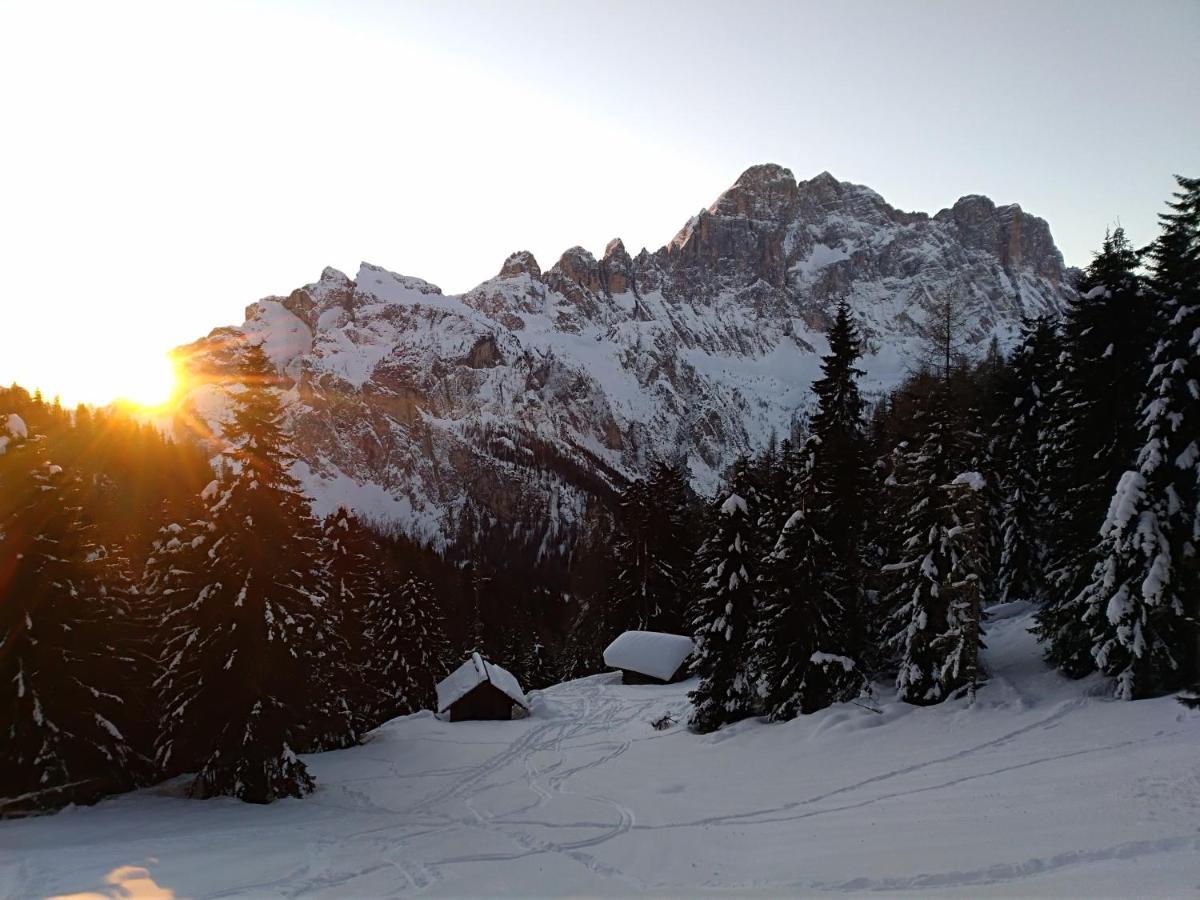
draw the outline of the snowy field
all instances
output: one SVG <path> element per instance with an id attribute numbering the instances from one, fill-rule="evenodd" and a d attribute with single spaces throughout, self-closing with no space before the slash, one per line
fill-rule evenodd
<path id="1" fill-rule="evenodd" d="M 1169 698 L 1131 703 L 1113 702 L 1099 679 L 1070 683 L 1046 670 L 1028 633 L 1029 608 L 1012 604 L 993 609 L 986 656 L 994 675 L 972 708 L 961 702 L 923 710 L 883 701 L 882 715 L 850 704 L 777 726 L 751 720 L 702 738 L 677 725 L 659 732 L 649 724 L 667 712 L 684 719 L 688 686 L 622 686 L 609 674 L 567 683 L 533 695 L 533 716 L 514 722 L 448 724 L 427 713 L 393 721 L 376 731 L 365 746 L 308 758 L 320 788 L 311 798 L 257 807 L 223 799 L 200 802 L 178 799 L 167 785 L 49 817 L 0 823 L 0 897 L 22 897 L 93 892 L 92 897 L 341 897 L 594 894 L 902 894 L 910 896 L 1191 896 L 1200 888 L 1200 717 Z"/>

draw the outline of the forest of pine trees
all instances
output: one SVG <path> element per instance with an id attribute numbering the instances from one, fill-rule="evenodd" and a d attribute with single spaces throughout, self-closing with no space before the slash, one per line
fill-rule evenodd
<path id="1" fill-rule="evenodd" d="M 982 358 L 969 358 L 962 304 L 970 285 L 924 302 L 926 356 L 890 395 L 866 398 L 858 387 L 865 340 L 845 302 L 834 309 L 811 410 L 798 410 L 793 434 L 735 462 L 714 498 L 693 493 L 685 460 L 659 460 L 615 497 L 598 494 L 595 515 L 567 558 L 539 560 L 493 531 L 477 545 L 436 553 L 339 510 L 319 521 L 290 472 L 292 452 L 272 367 L 258 347 L 241 352 L 242 384 L 215 451 L 172 440 L 120 410 L 70 409 L 13 386 L 0 398 L 0 816 L 58 808 L 187 773 L 183 788 L 192 796 L 232 795 L 254 803 L 309 793 L 315 784 L 299 755 L 351 745 L 384 720 L 432 705 L 435 683 L 466 650 L 479 650 L 509 668 L 530 689 L 601 670 L 604 645 L 627 628 L 692 634 L 696 639 L 693 729 L 705 732 L 753 715 L 782 721 L 841 702 L 871 703 L 877 686 L 890 681 L 901 701 L 923 705 L 974 695 L 988 680 L 982 658 L 989 605 L 1011 601 L 1033 602 L 1046 661 L 1072 679 L 1099 672 L 1122 700 L 1200 688 L 1200 180 L 1181 178 L 1156 241 L 1139 252 L 1119 228 L 1107 235 L 1061 319 L 1030 318 L 1006 358 L 996 341 Z"/>
<path id="2" fill-rule="evenodd" d="M 807 430 L 733 467 L 698 537 L 692 579 L 698 590 L 691 627 L 697 644 L 694 729 L 705 731 L 756 713 L 782 720 L 865 694 L 881 679 L 893 680 L 899 700 L 922 705 L 973 694 L 988 678 L 979 651 L 985 646 L 988 605 L 1016 600 L 1038 603 L 1036 631 L 1049 663 L 1074 679 L 1096 671 L 1113 679 L 1115 697 L 1134 700 L 1197 685 L 1200 602 L 1200 180 L 1181 178 L 1156 242 L 1138 253 L 1120 228 L 1108 233 L 1061 320 L 1030 319 L 1007 360 L 995 344 L 982 359 L 965 358 L 964 291 L 928 299 L 925 321 L 926 357 L 899 387 L 869 410 L 856 385 L 862 344 L 844 304 L 836 312 Z M 618 563 L 618 584 L 632 575 L 631 556 Z M 655 562 L 638 555 L 637 566 L 652 571 Z M 1180 698 L 1200 707 L 1200 694 Z"/>
<path id="3" fill-rule="evenodd" d="M 94 799 L 187 772 L 189 796 L 232 795 L 254 803 L 308 793 L 314 783 L 297 754 L 348 746 L 384 720 L 430 706 L 434 684 L 451 658 L 439 599 L 420 571 L 448 569 L 404 542 L 378 534 L 341 509 L 322 524 L 288 472 L 290 456 L 272 371 L 259 348 L 247 348 L 242 362 L 244 383 L 215 461 L 118 411 L 66 410 L 17 388 L 0 391 L 0 483 L 0 550 L 0 815 L 16 815 Z"/>

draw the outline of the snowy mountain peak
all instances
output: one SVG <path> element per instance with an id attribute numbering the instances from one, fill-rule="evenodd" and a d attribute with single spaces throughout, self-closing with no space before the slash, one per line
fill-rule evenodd
<path id="1" fill-rule="evenodd" d="M 500 277 L 512 276 L 524 273 L 536 278 L 541 275 L 541 269 L 534 255 L 528 251 L 521 250 L 513 253 L 504 262 L 499 273 Z"/>
<path id="2" fill-rule="evenodd" d="M 1027 266 L 1044 278 L 1061 282 L 1065 273 L 1063 258 L 1055 245 L 1047 221 L 1025 212 L 1017 203 L 998 206 L 988 197 L 980 195 L 966 195 L 958 200 L 952 208 L 939 211 L 934 217 L 934 221 L 953 225 L 959 239 L 965 246 L 993 253 L 1004 267 L 1011 270 Z"/>
<path id="3" fill-rule="evenodd" d="M 775 164 L 755 165 L 746 170 L 730 188 L 723 193 L 707 211 L 716 216 L 740 216 L 755 220 L 776 221 L 785 216 L 794 208 L 798 193 L 797 182 L 790 170 Z"/>
<path id="4" fill-rule="evenodd" d="M 330 267 L 325 267 L 322 272 L 319 281 L 321 285 L 337 288 L 342 288 L 353 287 L 354 282 L 345 274 L 336 268 Z"/>
<path id="5" fill-rule="evenodd" d="M 362 262 L 355 280 L 356 285 L 360 291 L 365 291 L 373 294 L 379 299 L 384 301 L 409 299 L 409 295 L 442 295 L 441 289 L 435 285 L 418 278 L 398 274 L 373 264 Z"/>
<path id="6" fill-rule="evenodd" d="M 606 261 L 614 259 L 620 259 L 627 262 L 630 259 L 622 240 L 619 237 L 613 239 L 607 244 L 602 258 Z"/>
<path id="7" fill-rule="evenodd" d="M 870 188 L 838 180 L 826 172 L 800 183 L 781 165 L 753 166 L 661 249 L 632 257 L 618 238 L 608 244 L 601 258 L 573 246 L 546 272 L 526 250 L 510 255 L 497 276 L 456 297 L 425 281 L 363 262 L 354 279 L 327 268 L 316 283 L 250 305 L 241 328 L 220 330 L 187 349 L 192 367 L 208 376 L 236 362 L 240 336 L 262 345 L 288 383 L 288 405 L 300 458 L 296 472 L 323 514 L 344 503 L 365 515 L 396 522 L 416 537 L 439 544 L 479 539 L 492 521 L 522 529 L 539 553 L 565 553 L 595 504 L 657 459 L 686 455 L 696 488 L 711 491 L 733 457 L 786 433 L 808 404 L 833 307 L 845 298 L 867 339 L 865 390 L 878 393 L 896 383 L 919 352 L 921 325 L 930 296 L 959 289 L 968 317 L 966 345 L 982 349 L 995 333 L 1008 346 L 1023 315 L 1056 312 L 1072 293 L 1047 224 L 1014 205 L 998 207 L 984 196 L 969 196 L 934 216 L 897 210 Z M 221 428 L 221 379 L 205 376 L 189 410 Z"/>

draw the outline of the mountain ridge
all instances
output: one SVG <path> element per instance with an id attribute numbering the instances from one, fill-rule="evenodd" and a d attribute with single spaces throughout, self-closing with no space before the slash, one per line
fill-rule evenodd
<path id="1" fill-rule="evenodd" d="M 788 433 L 805 411 L 832 309 L 843 296 L 851 304 L 867 342 L 865 389 L 878 395 L 896 383 L 916 356 L 923 313 L 931 297 L 949 289 L 961 294 L 969 319 L 967 345 L 978 350 L 995 334 L 1005 347 L 1014 340 L 1022 315 L 1055 314 L 1071 294 L 1070 275 L 1044 221 L 1014 205 L 998 206 L 982 195 L 968 195 L 933 215 L 897 210 L 869 187 L 839 181 L 826 171 L 800 182 L 782 165 L 752 166 L 659 249 L 630 255 L 620 237 L 610 241 L 599 258 L 575 245 L 545 271 L 527 250 L 509 254 L 496 275 L 462 294 L 448 295 L 431 283 L 363 262 L 354 278 L 328 267 L 313 284 L 248 305 L 243 326 L 219 329 L 178 353 L 194 381 L 182 417 L 219 436 L 231 373 L 241 344 L 261 343 L 279 370 L 299 460 L 296 473 L 322 513 L 342 502 L 439 546 L 480 539 L 491 528 L 516 528 L 543 553 L 564 553 L 600 503 L 657 459 L 685 460 L 698 490 L 710 491 L 732 458 Z"/>

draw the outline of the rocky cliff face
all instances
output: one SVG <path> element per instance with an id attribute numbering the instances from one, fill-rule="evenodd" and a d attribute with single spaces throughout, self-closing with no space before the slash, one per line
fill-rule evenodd
<path id="1" fill-rule="evenodd" d="M 299 456 L 297 473 L 323 514 L 341 502 L 439 545 L 478 537 L 492 527 L 511 529 L 547 554 L 566 549 L 590 506 L 658 458 L 687 458 L 697 489 L 711 490 L 732 458 L 786 432 L 807 406 L 833 307 L 842 296 L 852 305 L 869 343 L 865 389 L 880 392 L 895 383 L 918 354 L 920 328 L 929 299 L 945 290 L 957 291 L 969 310 L 969 344 L 981 350 L 994 334 L 1011 344 L 1023 314 L 1055 313 L 1072 291 L 1046 223 L 1014 206 L 997 206 L 985 197 L 969 196 L 933 216 L 896 210 L 868 188 L 839 181 L 827 173 L 799 182 L 782 166 L 749 168 L 712 206 L 693 217 L 665 247 L 632 256 L 618 238 L 599 257 L 574 246 L 545 272 L 529 252 L 513 253 L 494 277 L 461 296 L 446 296 L 434 285 L 363 263 L 354 279 L 328 268 L 314 284 L 251 304 L 242 327 L 221 329 L 179 352 L 197 379 L 177 426 L 218 433 L 226 410 L 230 365 L 246 342 L 261 343 L 279 368 Z"/>

